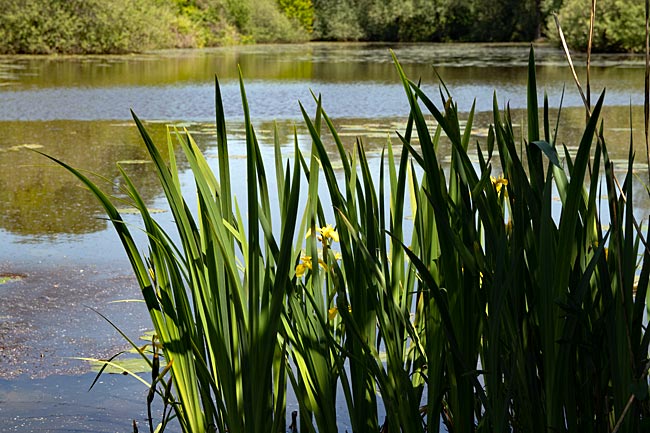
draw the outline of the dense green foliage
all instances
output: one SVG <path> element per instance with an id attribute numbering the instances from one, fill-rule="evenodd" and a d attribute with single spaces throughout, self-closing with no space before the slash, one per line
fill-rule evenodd
<path id="1" fill-rule="evenodd" d="M 328 39 L 402 41 L 531 41 L 541 35 L 542 25 L 549 9 L 541 7 L 549 3 L 538 0 L 480 0 L 469 2 L 460 2 L 452 0 L 365 0 L 358 1 L 343 0 L 315 0 L 315 32 L 319 38 Z"/>
<path id="2" fill-rule="evenodd" d="M 311 40 L 364 41 L 530 41 L 545 36 L 556 38 L 555 26 L 551 18 L 552 13 L 558 11 L 569 43 L 573 48 L 586 49 L 590 2 L 586 0 L 478 0 L 470 2 L 451 0 L 120 0 L 111 1 L 91 0 L 0 0 L 0 53 L 119 53 L 171 47 L 199 47 L 238 43 L 290 42 Z M 634 0 L 603 0 L 598 3 L 598 15 L 594 48 L 601 51 L 639 51 L 642 47 L 644 27 L 642 2 Z"/>
<path id="3" fill-rule="evenodd" d="M 645 2 L 637 0 L 598 0 L 597 4 L 593 44 L 593 51 L 610 52 L 640 52 L 644 50 L 645 44 Z M 585 50 L 587 46 L 590 15 L 589 10 L 591 2 L 583 0 L 564 0 L 564 4 L 559 13 L 562 28 L 569 46 L 581 50 Z M 556 33 L 552 32 L 550 34 L 553 38 L 557 39 Z"/>
<path id="4" fill-rule="evenodd" d="M 171 47 L 199 47 L 230 43 L 294 41 L 307 40 L 311 29 L 311 1 L 285 0 L 279 4 L 274 0 L 118 0 L 111 1 L 93 0 L 0 0 L 0 53 L 119 53 Z"/>
<path id="5" fill-rule="evenodd" d="M 314 8 L 311 0 L 278 0 L 278 4 L 282 12 L 290 19 L 294 20 L 303 28 L 310 32 L 312 31 L 314 16 Z"/>
<path id="6" fill-rule="evenodd" d="M 170 44 L 171 35 L 168 29 L 172 25 L 173 15 L 170 9 L 160 8 L 155 16 L 151 11 L 157 8 L 157 0 L 145 0 L 138 2 L 127 0 L 117 0 L 109 2 L 101 0 L 0 0 L 0 52 L 9 53 L 95 53 L 136 51 Z"/>

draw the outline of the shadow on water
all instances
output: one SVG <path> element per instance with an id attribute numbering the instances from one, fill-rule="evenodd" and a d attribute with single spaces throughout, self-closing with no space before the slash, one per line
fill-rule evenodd
<path id="1" fill-rule="evenodd" d="M 47 379 L 33 379 L 21 376 L 11 381 L 0 379 L 0 420 L 2 432 L 40 432 L 61 433 L 82 432 L 105 433 L 124 433 L 132 431 L 132 420 L 135 419 L 141 431 L 148 431 L 146 408 L 145 404 L 147 389 L 141 384 L 118 375 L 104 375 L 91 392 L 87 388 L 94 378 L 94 373 L 75 376 L 50 375 Z M 175 433 L 181 431 L 172 425 L 167 431 Z"/>

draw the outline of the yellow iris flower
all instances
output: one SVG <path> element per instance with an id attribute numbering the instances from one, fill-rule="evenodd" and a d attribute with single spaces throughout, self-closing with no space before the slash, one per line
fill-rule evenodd
<path id="1" fill-rule="evenodd" d="M 339 242 L 339 236 L 330 223 L 325 226 L 320 228 L 315 229 L 322 235 L 318 238 L 321 242 L 324 239 L 330 239 L 335 242 Z M 313 231 L 309 230 L 306 235 L 306 238 L 310 237 Z"/>
<path id="2" fill-rule="evenodd" d="M 301 262 L 296 267 L 295 272 L 296 276 L 300 278 L 306 273 L 307 269 L 312 270 L 312 256 L 304 256 L 300 258 Z M 319 259 L 318 261 L 320 266 L 327 271 L 328 269 L 327 265 L 323 260 Z"/>
<path id="3" fill-rule="evenodd" d="M 300 278 L 304 275 L 307 269 L 312 270 L 312 260 L 311 256 L 304 256 L 300 258 L 301 262 L 301 263 L 296 266 L 296 276 Z"/>
<path id="4" fill-rule="evenodd" d="M 508 180 L 502 176 L 500 176 L 497 178 L 491 176 L 491 181 L 494 186 L 498 195 L 501 191 L 503 187 L 508 185 Z"/>
<path id="5" fill-rule="evenodd" d="M 337 307 L 333 307 L 328 310 L 328 319 L 331 321 L 335 319 L 338 314 L 338 309 Z M 350 312 L 352 311 L 351 306 L 348 306 L 348 311 Z"/>
<path id="6" fill-rule="evenodd" d="M 339 236 L 338 234 L 331 225 L 332 224 L 329 224 L 324 227 L 318 229 L 324 239 L 331 239 L 335 242 L 339 242 Z"/>

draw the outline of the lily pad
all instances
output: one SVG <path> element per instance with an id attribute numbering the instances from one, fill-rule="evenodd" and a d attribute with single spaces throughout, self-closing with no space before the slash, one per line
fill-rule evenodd
<path id="1" fill-rule="evenodd" d="M 23 275 L 13 274 L 0 274 L 0 285 L 9 283 L 19 281 L 23 279 Z"/>
<path id="2" fill-rule="evenodd" d="M 8 149 L 10 150 L 15 151 L 22 149 L 38 149 L 43 148 L 43 146 L 39 144 L 31 143 L 25 143 L 27 144 L 23 144 L 12 146 Z"/>
<path id="3" fill-rule="evenodd" d="M 139 356 L 136 357 L 122 358 L 114 360 L 104 368 L 104 373 L 115 374 L 125 374 L 125 372 L 136 373 L 134 374 L 150 372 L 151 368 L 143 358 Z M 89 360 L 92 370 L 97 372 L 102 369 L 102 367 L 107 363 L 101 360 Z"/>
<path id="4" fill-rule="evenodd" d="M 136 215 L 140 214 L 140 211 L 136 208 L 118 208 L 117 211 L 122 214 L 127 215 Z M 149 208 L 146 210 L 148 210 L 150 214 L 163 213 L 167 211 L 163 209 L 153 208 Z"/>
<path id="5" fill-rule="evenodd" d="M 151 163 L 153 161 L 141 159 L 135 159 L 133 160 L 122 160 L 117 162 L 117 164 L 128 165 L 147 164 Z"/>

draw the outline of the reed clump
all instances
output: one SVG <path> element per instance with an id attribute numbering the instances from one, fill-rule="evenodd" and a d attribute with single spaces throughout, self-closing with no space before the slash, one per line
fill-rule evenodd
<path id="1" fill-rule="evenodd" d="M 209 165 L 188 133 L 169 133 L 170 161 L 165 161 L 138 118 L 134 117 L 157 172 L 178 232 L 167 234 L 150 214 L 133 181 L 122 171 L 130 204 L 139 210 L 149 242 L 140 248 L 109 195 L 87 176 L 59 161 L 92 191 L 103 205 L 131 261 L 150 315 L 166 368 L 162 372 L 148 353 L 140 352 L 154 370 L 150 398 L 157 392 L 185 432 L 323 432 L 550 431 L 644 431 L 649 421 L 647 302 L 650 262 L 645 233 L 633 214 L 632 151 L 624 178 L 616 177 L 608 153 L 600 116 L 604 93 L 593 108 L 575 155 L 555 139 L 558 119 L 550 119 L 548 100 L 538 103 L 533 50 L 529 60 L 526 135 L 522 140 L 515 131 L 508 108 L 502 109 L 494 98 L 493 121 L 485 142 L 472 141 L 473 108 L 461 123 L 458 108 L 443 85 L 439 107 L 395 64 L 412 110 L 399 144 L 387 143 L 375 173 L 360 141 L 351 149 L 344 146 L 318 98 L 314 117 L 300 107 L 313 144 L 309 156 L 302 154 L 296 137 L 292 158 L 285 160 L 276 138 L 273 178 L 267 173 L 241 84 L 246 129 L 248 186 L 244 213 L 232 197 L 227 135 L 218 82 L 216 86 L 218 175 Z M 181 192 L 173 143 L 181 147 L 193 173 L 198 207 L 191 210 Z M 336 169 L 323 142 L 326 133 L 335 140 L 342 169 Z M 437 149 L 442 139 L 451 142 L 451 164 L 443 164 Z M 288 427 L 288 394 L 295 396 L 299 412 Z M 432 131 L 423 110 L 436 120 Z"/>

